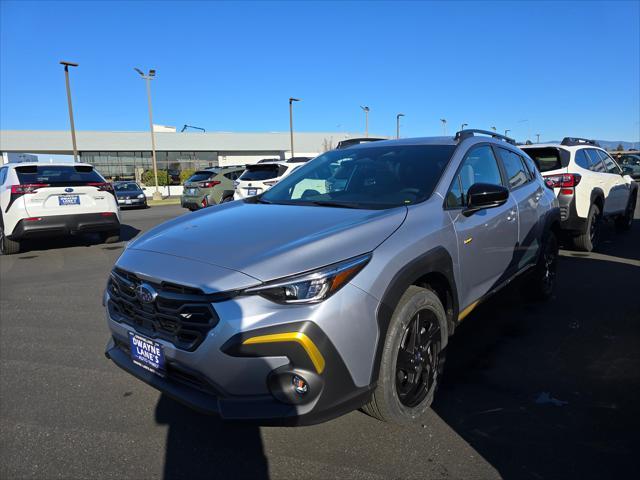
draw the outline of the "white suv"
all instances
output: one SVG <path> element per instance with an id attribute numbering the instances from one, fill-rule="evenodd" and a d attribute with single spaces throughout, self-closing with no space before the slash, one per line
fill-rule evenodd
<path id="1" fill-rule="evenodd" d="M 90 164 L 48 163 L 18 163 L 3 165 L 0 169 L 0 252 L 6 255 L 20 252 L 20 241 L 29 238 L 95 232 L 100 234 L 104 242 L 111 243 L 119 240 L 120 230 L 119 210 L 112 185 L 107 182 Z"/>
<path id="2" fill-rule="evenodd" d="M 598 146 L 595 141 L 568 137 L 559 144 L 540 144 L 521 146 L 524 151 L 534 160 L 549 185 L 554 188 L 560 206 L 562 227 L 571 237 L 576 248 L 585 251 L 592 251 L 597 245 L 602 218 L 613 218 L 619 230 L 629 230 L 632 223 L 636 202 L 638 185 L 627 175 L 607 152 Z"/>
<path id="3" fill-rule="evenodd" d="M 290 163 L 282 161 L 274 161 L 272 162 L 265 162 L 248 165 L 240 177 L 234 182 L 235 188 L 234 199 L 242 199 L 261 194 L 304 163 Z"/>

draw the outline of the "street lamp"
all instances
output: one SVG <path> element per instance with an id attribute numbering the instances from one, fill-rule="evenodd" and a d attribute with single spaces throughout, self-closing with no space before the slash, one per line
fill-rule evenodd
<path id="1" fill-rule="evenodd" d="M 491 129 L 495 132 L 497 132 L 497 128 L 494 126 L 492 126 Z"/>
<path id="2" fill-rule="evenodd" d="M 78 162 L 78 155 L 73 114 L 71 95 L 69 77 L 69 66 L 74 67 L 78 67 L 79 64 L 65 61 L 60 61 L 60 64 L 64 66 L 66 86 L 67 97 L 68 103 L 68 108 L 70 120 L 70 124 L 74 162 Z"/>
<path id="3" fill-rule="evenodd" d="M 365 137 L 368 137 L 368 114 L 370 110 L 371 109 L 367 106 L 361 106 L 362 109 L 365 113 Z"/>
<path id="4" fill-rule="evenodd" d="M 540 143 L 540 133 L 538 133 L 536 134 L 537 140 L 536 144 L 537 143 Z"/>
<path id="5" fill-rule="evenodd" d="M 293 126 L 293 113 L 292 106 L 293 102 L 297 102 L 302 100 L 300 99 L 290 97 L 289 99 L 289 103 L 290 125 L 290 135 L 291 153 L 291 157 L 295 157 L 294 150 Z"/>
<path id="6" fill-rule="evenodd" d="M 446 136 L 447 134 L 446 126 L 447 122 L 447 120 L 443 118 L 439 120 L 442 122 L 443 126 L 443 135 Z"/>
<path id="7" fill-rule="evenodd" d="M 468 124 L 467 123 L 463 123 L 461 126 L 461 130 L 464 130 L 467 125 L 468 127 Z"/>
<path id="8" fill-rule="evenodd" d="M 397 139 L 401 138 L 400 137 L 400 117 L 404 117 L 405 116 L 403 113 L 399 113 L 396 115 L 397 131 Z"/>
<path id="9" fill-rule="evenodd" d="M 506 129 L 504 135 L 507 136 L 508 136 L 508 134 L 510 131 L 510 129 Z"/>
<path id="10" fill-rule="evenodd" d="M 156 71 L 155 69 L 150 69 L 148 74 L 145 75 L 139 68 L 133 68 L 146 81 L 148 104 L 150 127 L 152 151 L 152 162 L 154 174 L 155 186 L 155 190 L 153 194 L 153 200 L 162 200 L 162 196 L 159 190 L 156 156 L 155 139 L 152 116 L 152 111 L 151 92 L 150 81 L 155 77 Z"/>

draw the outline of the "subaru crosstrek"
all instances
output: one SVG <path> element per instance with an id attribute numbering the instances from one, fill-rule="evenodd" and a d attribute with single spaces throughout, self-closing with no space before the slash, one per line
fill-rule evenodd
<path id="1" fill-rule="evenodd" d="M 122 369 L 193 408 L 229 419 L 296 424 L 316 423 L 361 407 L 371 415 L 386 421 L 408 423 L 420 417 L 432 402 L 450 335 L 476 305 L 524 272 L 523 287 L 532 297 L 545 298 L 552 294 L 556 272 L 558 215 L 557 199 L 529 158 L 509 139 L 489 132 L 465 130 L 452 137 L 382 141 L 326 152 L 293 172 L 261 195 L 211 208 L 164 223 L 129 244 L 112 271 L 103 297 L 111 335 L 105 354 Z M 234 231 L 233 237 L 215 234 L 220 231 Z"/>

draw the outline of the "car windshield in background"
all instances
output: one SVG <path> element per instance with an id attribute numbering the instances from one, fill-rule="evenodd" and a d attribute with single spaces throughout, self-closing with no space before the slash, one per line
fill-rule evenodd
<path id="1" fill-rule="evenodd" d="M 105 181 L 91 166 L 58 166 L 46 165 L 29 165 L 16 167 L 15 171 L 21 184 L 47 184 L 51 185 L 60 184 L 66 185 L 71 184 L 100 183 Z"/>
<path id="2" fill-rule="evenodd" d="M 141 190 L 141 189 L 138 185 L 138 184 L 132 182 L 130 183 L 115 183 L 114 187 L 116 191 L 134 191 Z"/>
<path id="3" fill-rule="evenodd" d="M 267 180 L 279 177 L 286 171 L 286 167 L 275 164 L 257 164 L 249 166 L 239 178 L 242 181 L 260 181 Z"/>
<path id="4" fill-rule="evenodd" d="M 189 182 L 199 182 L 207 180 L 211 177 L 216 175 L 216 172 L 210 171 L 199 171 L 195 173 L 186 181 Z"/>
<path id="5" fill-rule="evenodd" d="M 522 148 L 534 161 L 542 173 L 549 171 L 560 169 L 562 168 L 562 163 L 559 150 L 560 149 L 551 147 L 549 148 Z"/>
<path id="6" fill-rule="evenodd" d="M 267 203 L 311 205 L 369 209 L 381 209 L 418 203 L 427 199 L 432 193 L 455 149 L 455 145 L 394 145 L 388 146 L 336 150 L 325 153 L 297 170 L 260 196 L 257 200 Z"/>

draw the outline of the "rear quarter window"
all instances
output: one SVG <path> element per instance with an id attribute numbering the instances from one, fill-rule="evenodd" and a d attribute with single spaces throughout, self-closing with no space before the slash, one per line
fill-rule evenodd
<path id="1" fill-rule="evenodd" d="M 90 166 L 66 166 L 44 165 L 29 165 L 15 168 L 20 184 L 47 184 L 51 185 L 60 184 L 71 184 L 84 183 L 105 182 L 104 178 Z"/>

